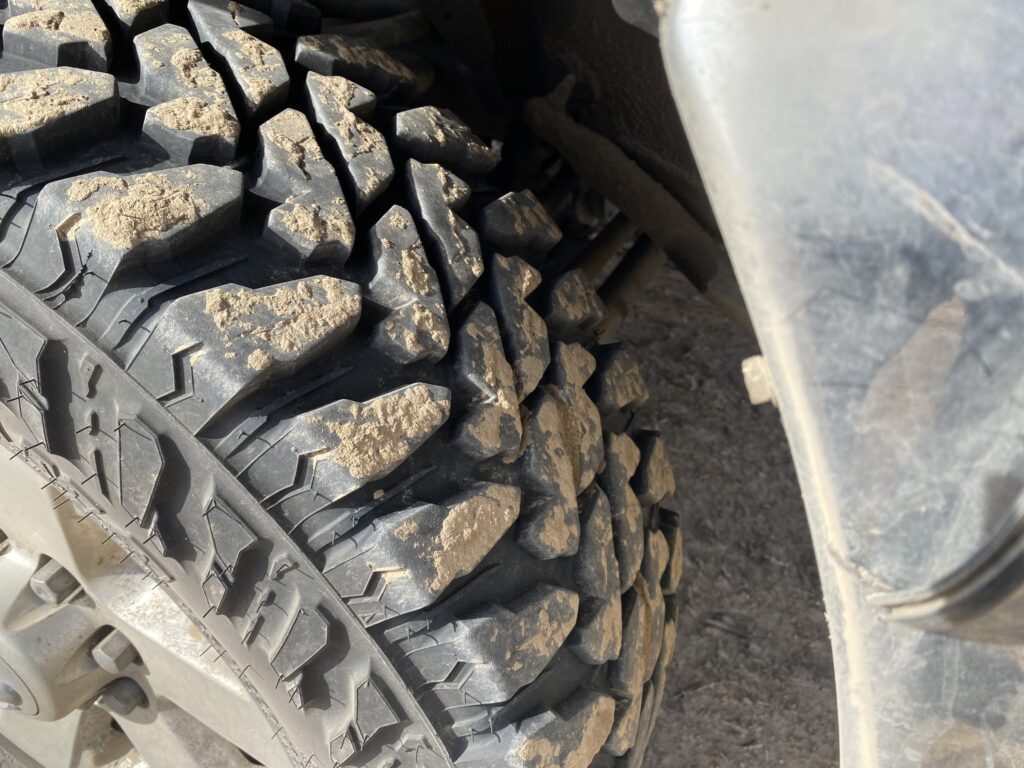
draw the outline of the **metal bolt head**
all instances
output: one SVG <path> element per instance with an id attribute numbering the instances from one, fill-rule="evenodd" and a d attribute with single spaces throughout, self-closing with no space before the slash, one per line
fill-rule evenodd
<path id="1" fill-rule="evenodd" d="M 148 702 L 145 693 L 137 683 L 129 678 L 119 678 L 105 687 L 97 700 L 96 705 L 115 715 L 127 715 L 139 706 L 143 706 Z"/>
<path id="2" fill-rule="evenodd" d="M 23 702 L 21 695 L 10 686 L 4 683 L 0 682 L 0 710 L 20 710 Z"/>
<path id="3" fill-rule="evenodd" d="M 30 580 L 31 589 L 41 600 L 54 605 L 59 604 L 69 597 L 80 585 L 75 577 L 55 560 L 50 560 L 33 574 Z"/>
<path id="4" fill-rule="evenodd" d="M 121 631 L 114 629 L 92 649 L 92 657 L 99 667 L 112 674 L 120 674 L 138 657 L 138 653 L 128 638 Z"/>

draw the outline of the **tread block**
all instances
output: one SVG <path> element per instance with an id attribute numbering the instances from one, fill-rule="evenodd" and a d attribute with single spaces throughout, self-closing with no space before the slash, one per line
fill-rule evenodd
<path id="1" fill-rule="evenodd" d="M 608 433 L 605 438 L 605 468 L 600 475 L 599 482 L 610 501 L 617 559 L 620 567 L 620 585 L 623 592 L 632 585 L 642 565 L 645 545 L 642 508 L 629 483 L 640 460 L 640 452 L 635 443 L 626 435 Z"/>
<path id="2" fill-rule="evenodd" d="M 28 289 L 55 294 L 79 285 L 83 301 L 99 299 L 93 292 L 106 284 L 120 268 L 167 259 L 181 254 L 234 225 L 240 217 L 243 175 L 236 171 L 204 164 L 121 176 L 102 171 L 53 182 L 44 187 L 37 200 L 34 225 L 27 236 L 24 252 L 9 268 Z"/>
<path id="3" fill-rule="evenodd" d="M 271 211 L 267 223 L 267 232 L 301 260 L 330 260 L 342 265 L 346 261 L 351 251 L 355 236 L 355 230 L 350 213 L 344 198 L 340 194 L 334 196 L 307 192 L 292 197 Z"/>
<path id="4" fill-rule="evenodd" d="M 616 766 L 623 768 L 642 768 L 647 748 L 657 713 L 660 709 L 664 692 L 664 679 L 648 684 L 645 689 L 642 701 L 636 740 L 633 748 L 622 758 L 616 762 Z"/>
<path id="5" fill-rule="evenodd" d="M 209 103 L 196 97 L 182 97 L 147 109 L 143 125 L 143 134 L 164 150 L 172 161 L 184 163 L 199 162 L 228 163 L 234 158 L 240 130 L 240 126 L 229 104 Z"/>
<path id="6" fill-rule="evenodd" d="M 443 386 L 415 383 L 386 393 L 364 402 L 341 400 L 285 420 L 262 436 L 261 442 L 269 446 L 256 458 L 240 453 L 237 460 L 249 463 L 244 477 L 264 497 L 287 491 L 294 493 L 304 490 L 313 496 L 317 507 L 338 500 L 367 483 L 385 476 L 406 460 L 438 429 L 447 421 L 450 411 L 450 392 Z M 303 476 L 307 466 L 312 477 Z"/>
<path id="7" fill-rule="evenodd" d="M 678 618 L 674 611 L 667 609 L 662 642 L 662 645 L 657 664 L 657 668 L 663 670 L 667 669 L 674 655 L 677 639 L 677 624 Z"/>
<path id="8" fill-rule="evenodd" d="M 438 279 L 428 262 L 412 216 L 406 209 L 395 205 L 370 230 L 370 243 L 376 266 L 376 272 L 369 285 L 370 299 L 391 312 L 375 329 L 372 344 L 397 362 L 406 364 L 426 359 L 437 363 L 448 351 L 450 332 Z"/>
<path id="9" fill-rule="evenodd" d="M 349 598 L 349 607 L 368 625 L 430 605 L 457 579 L 473 571 L 517 518 L 521 501 L 520 491 L 514 487 L 493 483 L 479 483 L 441 504 L 422 504 L 374 521 L 367 529 L 328 548 L 324 554 L 324 572 L 343 596 Z"/>
<path id="10" fill-rule="evenodd" d="M 645 534 L 645 553 L 641 573 L 645 584 L 648 590 L 647 597 L 651 600 L 662 599 L 661 584 L 669 559 L 670 554 L 668 541 L 662 531 L 646 529 Z"/>
<path id="11" fill-rule="evenodd" d="M 66 13 L 78 13 L 88 11 L 97 11 L 91 0 L 8 0 L 7 9 L 10 17 L 38 11 L 62 11 Z"/>
<path id="12" fill-rule="evenodd" d="M 111 75 L 79 69 L 60 67 L 0 75 L 0 163 L 13 161 L 19 164 L 27 160 L 35 160 L 86 142 L 115 129 L 119 112 L 117 83 Z"/>
<path id="13" fill-rule="evenodd" d="M 0 312 L 0 386 L 9 407 L 16 412 L 22 421 L 39 441 L 47 441 L 45 415 L 48 404 L 39 389 L 39 361 L 47 342 L 45 338 L 13 316 Z"/>
<path id="14" fill-rule="evenodd" d="M 667 613 L 666 603 L 656 585 L 653 590 L 645 584 L 643 578 L 639 577 L 637 581 L 637 589 L 643 599 L 647 604 L 649 619 L 648 634 L 646 639 L 644 655 L 643 675 L 644 681 L 651 680 L 658 665 L 664 642 Z"/>
<path id="15" fill-rule="evenodd" d="M 360 286 L 336 278 L 316 276 L 254 290 L 231 284 L 177 299 L 164 310 L 154 331 L 128 369 L 137 380 L 164 403 L 169 410 L 195 432 L 243 395 L 276 376 L 286 374 L 307 363 L 351 333 L 361 313 Z M 190 381 L 190 392 L 183 392 L 182 378 Z M 174 366 L 176 358 L 186 370 Z"/>
<path id="16" fill-rule="evenodd" d="M 544 206 L 530 190 L 506 193 L 483 208 L 479 216 L 479 227 L 482 238 L 500 250 L 515 253 L 526 252 L 545 255 L 562 239 L 562 232 L 550 216 Z"/>
<path id="17" fill-rule="evenodd" d="M 610 662 L 608 668 L 609 685 L 614 692 L 626 698 L 635 698 L 641 695 L 647 676 L 648 653 L 651 640 L 652 605 L 644 596 L 645 586 L 641 589 L 632 589 L 622 597 L 623 632 L 621 653 L 617 659 Z M 660 634 L 656 639 L 660 647 L 662 638 Z"/>
<path id="18" fill-rule="evenodd" d="M 103 0 L 112 11 L 119 21 L 123 31 L 129 35 L 133 35 L 166 22 L 169 14 L 169 6 L 167 0 Z"/>
<path id="19" fill-rule="evenodd" d="M 613 756 L 620 757 L 626 754 L 632 747 L 636 741 L 642 712 L 642 698 L 638 697 L 618 702 L 616 706 L 615 722 L 607 741 L 603 747 L 603 751 Z"/>
<path id="20" fill-rule="evenodd" d="M 260 126 L 259 133 L 260 162 L 258 179 L 252 190 L 254 194 L 277 203 L 285 202 L 298 190 L 307 187 L 335 196 L 340 195 L 341 191 L 334 169 L 324 156 L 307 118 L 299 111 L 289 108 L 281 112 Z"/>
<path id="21" fill-rule="evenodd" d="M 242 553 L 258 541 L 258 537 L 254 533 L 223 501 L 214 498 L 204 514 L 213 546 L 215 562 L 220 572 L 232 575 L 240 560 Z"/>
<path id="22" fill-rule="evenodd" d="M 507 258 L 495 253 L 489 272 L 489 288 L 495 311 L 500 321 L 503 341 L 515 374 L 518 398 L 521 402 L 534 391 L 543 377 L 551 359 L 547 329 L 541 317 L 525 300 L 539 286 L 541 278 L 538 271 L 518 257 Z"/>
<path id="23" fill-rule="evenodd" d="M 479 239 L 475 231 L 455 213 L 469 200 L 470 189 L 465 182 L 438 165 L 424 165 L 415 160 L 408 160 L 407 176 L 415 213 L 423 226 L 422 230 L 446 292 L 449 308 L 458 305 L 485 270 Z"/>
<path id="24" fill-rule="evenodd" d="M 649 400 L 649 392 L 635 358 L 627 351 L 619 347 L 611 347 L 605 349 L 599 357 L 598 373 L 589 382 L 588 391 L 602 413 L 607 415 L 628 409 L 636 409 Z"/>
<path id="25" fill-rule="evenodd" d="M 120 500 L 122 507 L 135 517 L 143 527 L 148 527 L 155 491 L 163 470 L 165 461 L 157 437 L 147 425 L 136 419 L 120 420 L 117 432 L 119 463 L 119 482 Z"/>
<path id="26" fill-rule="evenodd" d="M 572 464 L 563 440 L 561 417 L 557 400 L 550 393 L 542 392 L 531 407 L 532 413 L 525 423 L 525 449 L 517 465 L 525 485 L 533 491 L 534 498 L 529 504 L 519 528 L 518 542 L 536 558 L 543 560 L 575 554 L 579 546 L 580 529 Z"/>
<path id="27" fill-rule="evenodd" d="M 145 105 L 152 106 L 184 98 L 192 98 L 209 105 L 218 105 L 235 116 L 223 79 L 207 62 L 189 33 L 182 27 L 170 24 L 165 24 L 136 36 L 133 42 L 139 67 L 139 83 L 124 88 L 126 98 Z"/>
<path id="28" fill-rule="evenodd" d="M 574 564 L 574 576 L 583 600 L 579 620 L 568 645 L 577 656 L 589 664 L 598 665 L 617 657 L 620 653 L 622 637 L 622 622 L 619 569 L 616 559 L 610 508 L 607 496 L 595 485 L 585 493 L 581 500 L 581 542 Z"/>
<path id="29" fill-rule="evenodd" d="M 212 57 L 219 61 L 227 71 L 241 95 L 247 117 L 266 115 L 283 106 L 287 100 L 290 78 L 284 62 L 277 49 L 237 25 L 237 19 L 230 14 L 211 14 L 210 6 L 199 0 L 189 0 L 188 11 L 198 30 L 201 22 L 207 39 L 202 42 Z"/>
<path id="30" fill-rule="evenodd" d="M 286 109 L 263 124 L 259 130 L 260 164 L 257 182 L 251 191 L 257 195 L 282 205 L 272 211 L 266 228 L 280 243 L 302 259 L 328 258 L 344 263 L 350 253 L 355 237 L 355 228 L 334 169 L 324 156 L 306 117 L 295 109 Z"/>
<path id="31" fill-rule="evenodd" d="M 606 306 L 597 294 L 589 277 L 582 269 L 572 269 L 556 277 L 546 297 L 543 313 L 545 321 L 550 329 L 560 334 L 566 335 L 572 333 L 588 334 L 603 320 L 607 312 Z"/>
<path id="32" fill-rule="evenodd" d="M 459 768 L 481 768 L 501 765 L 510 768 L 587 768 L 609 736 L 615 720 L 615 702 L 610 696 L 587 690 L 579 690 L 557 707 L 503 729 L 491 736 L 477 736 L 456 761 Z"/>
<path id="33" fill-rule="evenodd" d="M 399 722 L 398 718 L 377 686 L 371 679 L 358 688 L 357 693 L 356 725 L 359 730 L 362 744 L 366 744 L 381 729 Z"/>
<path id="34" fill-rule="evenodd" d="M 326 77 L 310 71 L 306 78 L 306 86 L 310 103 L 317 123 L 329 139 L 339 163 L 343 167 L 355 196 L 357 211 L 362 210 L 388 187 L 394 176 L 394 168 L 389 149 L 381 133 L 362 119 L 372 113 L 376 102 L 372 92 L 340 76 Z"/>
<path id="35" fill-rule="evenodd" d="M 395 119 L 395 143 L 407 154 L 421 162 L 439 164 L 461 176 L 483 175 L 494 169 L 498 160 L 497 153 L 481 141 L 463 121 L 450 111 L 431 106 L 425 106 L 399 112 Z"/>
<path id="36" fill-rule="evenodd" d="M 287 632 L 284 641 L 274 655 L 271 663 L 274 669 L 285 680 L 293 677 L 301 672 L 302 668 L 312 661 L 328 644 L 330 628 L 325 618 L 315 609 L 301 608 L 296 614 L 291 626 Z"/>
<path id="37" fill-rule="evenodd" d="M 637 471 L 633 479 L 633 485 L 640 503 L 646 506 L 660 502 L 676 491 L 676 481 L 667 454 L 664 442 L 659 433 L 652 431 L 643 431 L 635 439 L 641 453 L 641 460 Z"/>
<path id="38" fill-rule="evenodd" d="M 519 449 L 522 441 L 522 427 L 512 368 L 505 358 L 496 317 L 488 305 L 480 303 L 473 309 L 458 331 L 456 341 L 455 371 L 462 390 L 468 394 L 469 405 L 458 425 L 454 442 L 463 452 L 480 459 L 509 454 Z"/>
<path id="39" fill-rule="evenodd" d="M 412 54 L 388 52 L 371 40 L 333 33 L 302 36 L 297 40 L 295 58 L 298 63 L 307 69 L 322 75 L 341 75 L 371 90 L 382 98 L 391 97 L 402 100 L 418 95 L 429 87 L 433 79 L 433 70 L 426 61 Z"/>
<path id="40" fill-rule="evenodd" d="M 258 37 L 268 37 L 273 31 L 273 24 L 270 17 L 250 7 L 238 3 L 233 0 L 189 0 L 188 7 L 200 43 L 212 43 L 217 36 L 233 28 L 243 30 Z"/>
<path id="41" fill-rule="evenodd" d="M 552 349 L 552 361 L 549 371 L 550 382 L 556 386 L 556 393 L 564 410 L 565 438 L 573 463 L 577 492 L 581 492 L 591 484 L 604 460 L 604 448 L 601 417 L 596 406 L 586 393 L 585 384 L 596 369 L 596 359 L 580 345 L 555 342 Z"/>
<path id="42" fill-rule="evenodd" d="M 581 594 L 589 598 L 608 599 L 621 593 L 619 572 L 616 558 L 610 505 L 606 495 L 598 486 L 592 486 L 581 496 L 581 528 L 580 545 L 574 564 L 574 577 Z"/>
<path id="43" fill-rule="evenodd" d="M 433 691 L 445 707 L 460 707 L 467 703 L 492 704 L 506 701 L 521 688 L 535 680 L 562 646 L 576 619 L 579 602 L 578 596 L 570 590 L 543 584 L 505 606 L 490 605 L 449 624 L 430 627 L 399 643 L 399 648 L 428 684 L 436 684 Z M 456 686 L 447 685 L 459 665 L 466 667 Z"/>
<path id="44" fill-rule="evenodd" d="M 68 66 L 104 72 L 108 71 L 112 50 L 111 37 L 100 15 L 93 9 L 77 11 L 55 9 L 34 11 L 14 16 L 3 25 L 3 48 L 5 55 L 21 56 L 33 61 L 52 66 Z"/>
<path id="45" fill-rule="evenodd" d="M 667 539 L 669 543 L 669 556 L 668 563 L 663 576 L 662 585 L 663 595 L 676 595 L 682 580 L 683 572 L 683 541 L 681 529 L 676 525 L 667 530 Z"/>

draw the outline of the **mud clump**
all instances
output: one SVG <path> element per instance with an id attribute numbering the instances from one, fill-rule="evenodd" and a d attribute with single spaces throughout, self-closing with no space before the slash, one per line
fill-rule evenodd
<path id="1" fill-rule="evenodd" d="M 170 101 L 150 108 L 149 113 L 164 126 L 173 130 L 192 132 L 202 135 L 221 136 L 227 138 L 237 138 L 240 132 L 240 127 L 236 118 L 218 104 L 210 104 L 201 99 L 189 96 Z"/>
<path id="2" fill-rule="evenodd" d="M 328 420 L 320 416 L 312 417 L 312 423 L 323 423 L 338 440 L 338 444 L 328 455 L 330 459 L 343 468 L 355 479 L 366 479 L 387 471 L 405 459 L 410 452 L 410 445 L 422 440 L 438 428 L 449 417 L 450 401 L 437 399 L 426 384 L 416 384 L 363 403 L 349 403 L 342 406 L 336 418 Z"/>
<path id="3" fill-rule="evenodd" d="M 208 204 L 197 197 L 188 185 L 176 184 L 162 174 L 153 173 L 134 178 L 98 177 L 77 180 L 69 187 L 68 196 L 72 202 L 85 201 L 102 192 L 102 199 L 86 208 L 82 213 L 81 225 L 90 223 L 95 237 L 122 249 L 128 249 L 144 241 L 153 239 L 175 227 L 195 223 L 208 210 Z"/>
<path id="4" fill-rule="evenodd" d="M 224 290 L 218 287 L 205 293 L 205 311 L 225 337 L 225 346 L 231 346 L 235 337 L 247 337 L 261 340 L 277 353 L 285 355 L 300 353 L 311 345 L 326 338 L 337 328 L 347 326 L 361 311 L 361 300 L 359 294 L 345 289 L 345 282 L 330 277 L 322 276 L 280 286 L 269 294 L 247 289 Z M 253 369 L 260 370 L 270 363 L 269 352 L 262 350 L 267 357 L 257 353 L 250 354 L 247 364 Z"/>

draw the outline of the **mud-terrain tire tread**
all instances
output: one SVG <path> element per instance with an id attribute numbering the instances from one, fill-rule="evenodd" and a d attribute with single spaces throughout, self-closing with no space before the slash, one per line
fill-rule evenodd
<path id="1" fill-rule="evenodd" d="M 254 3 L 250 13 L 218 0 L 91 5 L 68 0 L 99 31 L 85 45 L 54 23 L 7 22 L 15 53 L 0 58 L 0 164 L 7 165 L 0 215 L 0 435 L 25 460 L 66 487 L 77 508 L 100 516 L 155 574 L 176 573 L 180 591 L 202 598 L 214 640 L 234 631 L 233 657 L 245 676 L 274 678 L 294 714 L 267 700 L 300 764 L 371 766 L 586 766 L 640 765 L 673 648 L 681 559 L 677 517 L 659 506 L 676 489 L 659 435 L 634 427 L 636 410 L 648 397 L 636 362 L 624 348 L 599 346 L 589 334 L 605 311 L 587 276 L 576 270 L 543 285 L 538 267 L 562 235 L 533 192 L 516 190 L 477 207 L 469 204 L 499 155 L 449 111 L 415 102 L 431 83 L 429 63 L 381 44 L 408 37 L 387 26 L 377 38 L 319 32 L 320 12 L 305 3 Z M 8 12 L 17 20 L 27 4 L 12 1 Z M 60 0 L 31 5 L 59 14 Z M 379 116 L 378 100 L 400 110 Z"/>

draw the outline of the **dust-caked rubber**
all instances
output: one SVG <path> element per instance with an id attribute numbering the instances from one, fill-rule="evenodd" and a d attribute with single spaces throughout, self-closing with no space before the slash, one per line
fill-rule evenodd
<path id="1" fill-rule="evenodd" d="M 349 24 L 356 37 L 328 18 L 366 2 L 104 0 L 11 0 L 4 12 L 0 92 L 0 437 L 110 529 L 194 615 L 265 706 L 298 766 L 639 767 L 651 732 L 673 646 L 681 559 L 678 520 L 658 506 L 675 488 L 660 436 L 635 427 L 634 412 L 648 397 L 638 366 L 626 350 L 592 340 L 604 307 L 581 270 L 541 279 L 546 254 L 560 241 L 560 229 L 529 191 L 479 197 L 500 155 L 452 113 L 425 102 L 433 76 L 430 62 L 397 46 L 433 31 L 415 3 L 399 4 L 393 18 Z"/>

